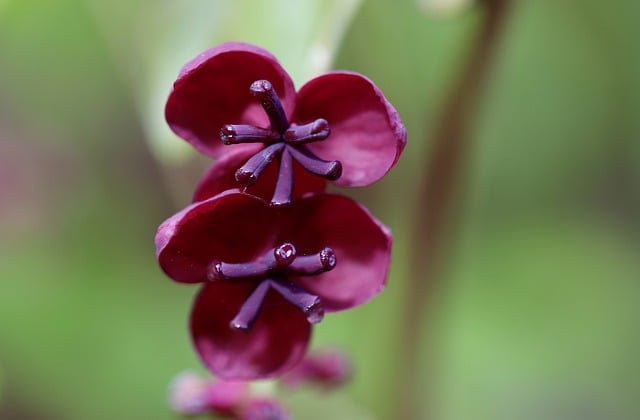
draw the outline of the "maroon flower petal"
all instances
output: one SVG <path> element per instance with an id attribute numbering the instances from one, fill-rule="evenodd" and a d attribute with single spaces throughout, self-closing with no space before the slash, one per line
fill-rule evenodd
<path id="1" fill-rule="evenodd" d="M 343 166 L 343 174 L 335 183 L 342 186 L 364 186 L 372 183 L 384 176 L 397 161 L 406 143 L 407 134 L 399 115 L 372 81 L 360 74 L 349 72 L 332 72 L 313 79 L 303 86 L 299 93 L 294 121 L 303 123 L 324 117 L 329 123 L 332 132 L 326 140 L 307 144 L 308 148 L 319 157 L 325 160 L 339 160 Z"/>
<path id="2" fill-rule="evenodd" d="M 286 222 L 283 226 L 282 239 L 295 244 L 299 255 L 316 253 L 324 247 L 331 247 L 335 252 L 337 263 L 333 270 L 314 276 L 291 278 L 308 292 L 320 297 L 326 311 L 337 311 L 347 309 L 365 303 L 382 291 L 385 285 L 390 261 L 392 238 L 389 229 L 376 219 L 362 206 L 347 197 L 328 194 L 316 194 L 297 201 L 286 216 Z"/>
<path id="3" fill-rule="evenodd" d="M 157 257 L 160 265 L 167 275 L 177 282 L 193 283 L 206 281 L 206 268 L 214 260 L 232 263 L 250 261 L 263 255 L 272 235 L 273 224 L 271 214 L 268 210 L 267 204 L 258 198 L 234 191 L 229 191 L 201 202 L 192 204 L 160 225 L 155 238 Z"/>
<path id="4" fill-rule="evenodd" d="M 305 355 L 311 332 L 311 327 L 303 313 L 287 302 L 278 294 L 272 290 L 268 294 L 254 325 L 249 333 L 231 329 L 229 325 L 252 290 L 253 282 L 239 282 L 222 281 L 209 283 L 202 288 L 195 301 L 191 316 L 191 328 L 192 338 L 196 349 L 206 367 L 214 374 L 223 379 L 255 379 L 279 375 L 291 368 Z"/>
<path id="5" fill-rule="evenodd" d="M 174 84 L 166 105 L 165 112 L 166 120 L 173 131 L 203 153 L 213 157 L 221 155 L 225 150 L 219 134 L 221 127 L 226 124 L 251 124 L 263 127 L 269 127 L 269 121 L 264 111 L 258 102 L 249 92 L 249 87 L 254 81 L 264 79 L 270 81 L 278 94 L 286 112 L 289 116 L 294 108 L 295 92 L 293 82 L 274 56 L 265 50 L 253 45 L 235 42 L 231 42 L 217 46 L 202 53 L 183 68 Z M 245 147 L 238 145 L 234 147 Z"/>
<path id="6" fill-rule="evenodd" d="M 240 148 L 230 147 L 230 151 L 218 159 L 208 170 L 201 179 L 195 190 L 193 201 L 201 201 L 227 190 L 242 187 L 235 179 L 235 173 L 261 146 L 253 144 L 252 147 Z M 292 199 L 296 199 L 307 193 L 322 191 L 326 188 L 326 180 L 310 173 L 294 161 L 294 185 Z M 243 191 L 268 201 L 272 198 L 278 174 L 278 162 L 272 162 L 260 176 L 257 182 Z"/>

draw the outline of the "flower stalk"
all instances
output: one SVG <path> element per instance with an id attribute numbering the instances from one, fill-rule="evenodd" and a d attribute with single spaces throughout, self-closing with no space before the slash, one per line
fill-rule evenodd
<path id="1" fill-rule="evenodd" d="M 445 274 L 440 262 L 446 260 L 447 252 L 455 235 L 455 218 L 458 214 L 454 204 L 458 195 L 470 137 L 469 130 L 479 108 L 479 101 L 488 78 L 511 3 L 509 0 L 485 0 L 481 2 L 483 17 L 459 77 L 452 87 L 442 106 L 440 116 L 430 136 L 433 145 L 424 179 L 426 183 L 419 193 L 421 215 L 414 224 L 410 273 L 409 277 L 411 293 L 407 295 L 408 302 L 404 307 L 404 359 L 398 379 L 407 392 L 397 394 L 397 412 L 402 413 L 399 418 L 415 418 L 416 414 L 428 410 L 425 419 L 436 419 L 432 402 L 429 398 L 433 393 L 427 385 L 426 393 L 422 377 L 416 376 L 416 372 L 425 373 L 415 367 L 427 362 L 427 378 L 436 378 L 437 350 L 433 344 L 422 350 L 419 335 L 415 333 L 416 323 L 438 318 L 426 315 L 426 311 L 437 311 L 437 305 L 433 298 L 437 295 L 441 280 Z M 433 328 L 424 327 L 420 329 L 428 334 L 432 333 Z M 432 298 L 429 304 L 425 304 L 425 298 Z M 422 342 L 436 343 L 432 338 Z"/>

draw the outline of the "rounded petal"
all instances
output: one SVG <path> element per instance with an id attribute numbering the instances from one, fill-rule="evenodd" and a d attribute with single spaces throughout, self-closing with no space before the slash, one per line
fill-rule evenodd
<path id="1" fill-rule="evenodd" d="M 347 309 L 365 303 L 382 291 L 386 282 L 390 261 L 392 237 L 389 229 L 371 215 L 367 209 L 347 197 L 329 194 L 317 194 L 300 199 L 285 216 L 284 231 L 281 237 L 282 241 L 289 241 L 295 245 L 300 255 L 318 253 L 323 247 L 331 247 L 336 252 L 337 264 L 333 270 L 314 276 L 291 278 L 308 292 L 319 296 L 326 311 L 337 311 Z"/>
<path id="2" fill-rule="evenodd" d="M 219 133 L 222 126 L 226 124 L 252 124 L 263 127 L 269 127 L 269 119 L 257 101 L 249 92 L 249 87 L 254 81 L 264 79 L 271 82 L 279 96 L 287 115 L 291 115 L 295 101 L 295 90 L 292 80 L 273 55 L 259 47 L 245 43 L 229 42 L 206 51 L 187 64 L 180 73 L 169 96 L 165 110 L 166 120 L 173 131 L 204 154 L 215 157 L 225 153 L 225 147 L 220 139 Z"/>
<path id="3" fill-rule="evenodd" d="M 287 302 L 277 292 L 269 291 L 251 331 L 247 333 L 233 329 L 229 325 L 252 290 L 253 282 L 218 281 L 206 284 L 201 290 L 195 301 L 191 316 L 191 328 L 192 338 L 196 349 L 205 366 L 214 374 L 223 379 L 239 379 L 248 380 L 275 376 L 292 368 L 305 355 L 311 332 L 311 327 L 303 313 Z"/>
<path id="4" fill-rule="evenodd" d="M 207 268 L 212 261 L 222 261 L 231 263 L 250 261 L 262 256 L 273 234 L 272 214 L 267 204 L 261 199 L 234 191 L 229 191 L 189 206 L 160 225 L 155 238 L 157 257 L 160 265 L 167 275 L 177 282 L 193 283 L 205 281 Z"/>
<path id="5" fill-rule="evenodd" d="M 221 157 L 211 166 L 199 182 L 195 191 L 193 201 L 201 201 L 224 191 L 242 186 L 235 180 L 235 172 L 255 153 L 259 150 L 260 146 L 254 145 L 258 147 L 250 148 L 234 149 Z M 294 161 L 294 185 L 292 199 L 296 199 L 307 193 L 322 191 L 326 188 L 326 180 L 307 171 Z M 268 166 L 260 176 L 255 184 L 245 189 L 244 192 L 257 196 L 267 201 L 271 201 L 278 175 L 278 163 L 274 162 Z"/>
<path id="6" fill-rule="evenodd" d="M 299 92 L 294 121 L 303 123 L 322 117 L 329 122 L 331 133 L 326 140 L 311 143 L 306 146 L 319 157 L 328 160 L 339 160 L 343 166 L 343 174 L 335 183 L 342 186 L 363 186 L 373 183 L 386 174 L 397 161 L 406 143 L 406 130 L 397 112 L 371 80 L 359 74 L 350 72 L 332 72 L 314 79 L 305 84 Z"/>

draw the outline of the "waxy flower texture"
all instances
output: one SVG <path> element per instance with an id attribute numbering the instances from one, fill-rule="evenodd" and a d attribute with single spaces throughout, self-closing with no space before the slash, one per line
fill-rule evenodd
<path id="1" fill-rule="evenodd" d="M 281 375 L 296 365 L 306 353 L 312 325 L 321 321 L 325 313 L 349 309 L 369 301 L 385 287 L 389 266 L 392 240 L 390 231 L 359 204 L 344 196 L 323 193 L 328 180 L 342 186 L 363 186 L 379 180 L 396 163 L 406 142 L 406 132 L 398 115 L 371 80 L 352 72 L 332 72 L 309 81 L 297 94 L 290 78 L 273 56 L 259 47 L 240 43 L 226 43 L 205 52 L 183 68 L 168 99 L 165 117 L 173 130 L 203 153 L 218 159 L 196 187 L 193 203 L 161 224 L 156 235 L 156 252 L 160 266 L 171 279 L 183 283 L 203 283 L 192 308 L 190 327 L 194 345 L 205 366 L 220 378 L 247 380 Z"/>

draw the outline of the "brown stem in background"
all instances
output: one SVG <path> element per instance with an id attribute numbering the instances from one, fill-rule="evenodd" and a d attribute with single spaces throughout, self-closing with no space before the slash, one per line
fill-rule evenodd
<path id="1" fill-rule="evenodd" d="M 401 393 L 397 413 L 401 419 L 415 419 L 426 405 L 426 418 L 434 418 L 432 403 L 433 399 L 433 389 L 422 389 L 419 377 L 421 361 L 427 360 L 427 371 L 430 377 L 434 374 L 435 353 L 434 344 L 428 344 L 426 349 L 427 355 L 419 354 L 422 331 L 433 337 L 432 328 L 420 328 L 437 287 L 441 281 L 443 267 L 439 263 L 445 260 L 447 249 L 450 245 L 450 239 L 455 233 L 455 216 L 459 215 L 454 205 L 459 190 L 466 150 L 469 146 L 469 129 L 478 108 L 478 101 L 487 78 L 511 0 L 483 0 L 480 5 L 484 8 L 484 16 L 458 79 L 445 99 L 440 116 L 432 133 L 432 149 L 425 179 L 426 183 L 421 191 L 418 202 L 422 210 L 417 219 L 413 232 L 409 293 L 406 302 L 403 327 L 404 347 L 404 357 L 399 364 L 402 370 L 399 376 Z M 434 384 L 433 380 L 427 378 L 426 384 Z"/>

